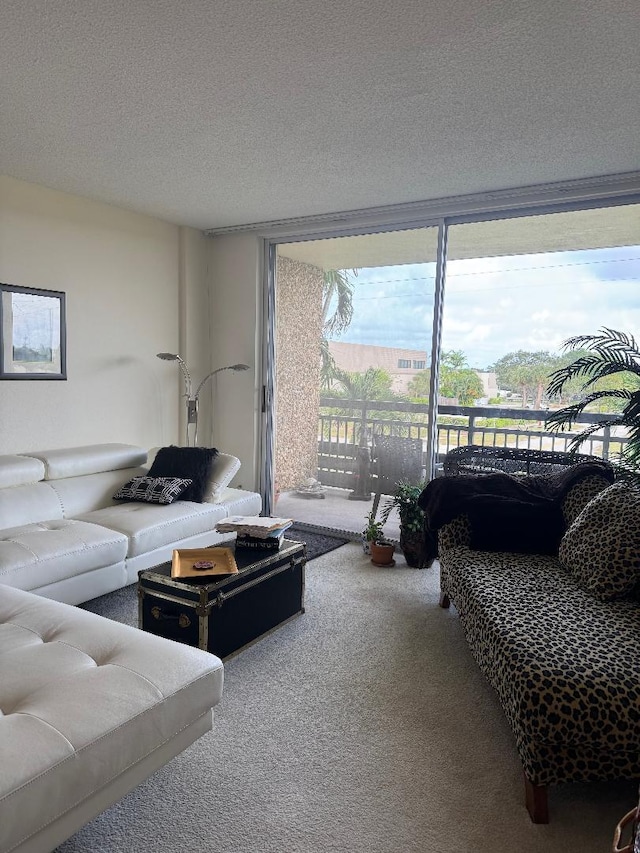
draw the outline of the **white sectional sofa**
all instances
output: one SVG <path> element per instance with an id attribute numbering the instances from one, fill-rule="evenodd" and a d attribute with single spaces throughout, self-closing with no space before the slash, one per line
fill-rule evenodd
<path id="1" fill-rule="evenodd" d="M 202 547 L 220 542 L 224 537 L 215 531 L 215 523 L 231 515 L 258 515 L 261 510 L 261 497 L 257 493 L 227 487 L 228 483 L 240 466 L 239 459 L 225 454 L 218 454 L 211 470 L 207 500 L 203 503 L 180 500 L 168 505 L 115 501 L 112 494 L 132 477 L 147 473 L 148 455 L 146 450 L 132 445 L 114 443 L 0 456 L 0 583 L 71 604 L 77 604 L 135 582 L 139 571 L 170 560 L 172 549 L 179 547 Z"/>
<path id="2" fill-rule="evenodd" d="M 223 665 L 214 655 L 143 632 L 71 606 L 7 586 L 0 586 L 0 853 L 48 853 L 212 727 L 212 709 L 221 698 L 223 686 Z"/>
<path id="3" fill-rule="evenodd" d="M 222 697 L 223 663 L 214 655 L 149 634 L 71 606 L 135 582 L 138 571 L 169 560 L 174 547 L 198 547 L 218 543 L 223 537 L 215 532 L 215 523 L 232 514 L 260 514 L 260 495 L 227 487 L 240 464 L 237 458 L 220 453 L 211 465 L 204 503 L 179 500 L 167 505 L 115 501 L 113 494 L 134 476 L 147 474 L 147 451 L 128 444 L 105 444 L 0 457 L 0 853 L 47 853 L 212 727 L 212 709 Z"/>

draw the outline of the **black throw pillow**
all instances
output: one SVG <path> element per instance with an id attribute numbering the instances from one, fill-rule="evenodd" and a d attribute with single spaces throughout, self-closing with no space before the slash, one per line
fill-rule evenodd
<path id="1" fill-rule="evenodd" d="M 472 497 L 466 502 L 464 510 L 468 516 L 471 530 L 470 547 L 475 550 L 557 555 L 564 530 L 564 522 L 560 506 L 556 502 L 534 503 L 498 496 L 481 495 Z"/>
<path id="2" fill-rule="evenodd" d="M 160 448 L 148 473 L 148 477 L 178 477 L 192 480 L 192 484 L 181 494 L 180 499 L 200 503 L 203 502 L 207 481 L 212 461 L 218 454 L 217 448 L 189 447 L 171 446 Z"/>

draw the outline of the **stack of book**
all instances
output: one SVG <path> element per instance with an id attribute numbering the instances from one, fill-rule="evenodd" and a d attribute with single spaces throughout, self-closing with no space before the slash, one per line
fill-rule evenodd
<path id="1" fill-rule="evenodd" d="M 279 549 L 283 540 L 285 531 L 293 524 L 293 520 L 284 518 L 235 516 L 226 519 L 216 525 L 216 531 L 223 533 L 237 533 L 236 548 L 240 548 L 275 551 Z"/>

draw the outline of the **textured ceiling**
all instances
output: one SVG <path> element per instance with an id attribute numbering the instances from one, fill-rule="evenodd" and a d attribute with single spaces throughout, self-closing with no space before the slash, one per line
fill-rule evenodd
<path id="1" fill-rule="evenodd" d="M 3 0 L 0 8 L 0 172 L 203 229 L 348 210 L 638 170 L 640 166 L 640 8 L 637 0 L 402 0 L 324 0 L 320 3 L 286 0 Z"/>

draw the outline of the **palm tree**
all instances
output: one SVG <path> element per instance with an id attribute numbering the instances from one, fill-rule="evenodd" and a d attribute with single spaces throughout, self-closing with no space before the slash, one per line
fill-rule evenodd
<path id="1" fill-rule="evenodd" d="M 354 283 L 351 276 L 357 276 L 358 270 L 353 268 L 351 271 L 343 270 L 324 270 L 323 275 L 323 336 L 327 338 L 331 335 L 339 335 L 348 328 L 353 317 L 353 297 Z M 335 296 L 337 300 L 333 312 L 330 313 Z"/>
<path id="2" fill-rule="evenodd" d="M 392 379 L 388 372 L 382 368 L 371 367 L 362 373 L 337 370 L 336 375 L 336 381 L 343 387 L 346 398 L 351 401 L 360 400 L 368 401 L 381 400 L 387 400 L 394 396 L 392 390 Z"/>
<path id="3" fill-rule="evenodd" d="M 342 270 L 324 270 L 323 275 L 323 319 L 321 345 L 321 361 L 320 378 L 322 390 L 330 391 L 335 381 L 338 377 L 336 364 L 330 353 L 329 346 L 329 336 L 338 336 L 347 329 L 353 319 L 353 295 L 354 283 L 351 276 L 357 276 L 358 270 L 354 268 L 350 271 Z"/>
<path id="4" fill-rule="evenodd" d="M 559 395 L 568 383 L 577 378 L 583 380 L 582 391 L 587 392 L 582 400 L 552 413 L 546 420 L 546 425 L 551 431 L 560 432 L 568 430 L 589 405 L 605 400 L 621 406 L 621 410 L 606 420 L 588 426 L 570 440 L 569 449 L 573 452 L 594 433 L 606 427 L 623 426 L 628 429 L 628 442 L 619 456 L 619 464 L 628 472 L 640 472 L 640 351 L 633 336 L 603 326 L 596 335 L 581 335 L 570 338 L 563 344 L 566 351 L 587 350 L 574 361 L 552 372 L 547 390 L 549 396 Z M 615 384 L 607 378 L 618 375 L 617 387 L 602 387 Z"/>
<path id="5" fill-rule="evenodd" d="M 334 359 L 329 350 L 329 342 L 326 337 L 322 337 L 320 343 L 321 358 L 320 377 L 320 386 L 322 391 L 330 392 L 338 378 L 338 369 Z"/>

